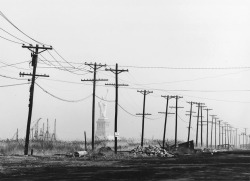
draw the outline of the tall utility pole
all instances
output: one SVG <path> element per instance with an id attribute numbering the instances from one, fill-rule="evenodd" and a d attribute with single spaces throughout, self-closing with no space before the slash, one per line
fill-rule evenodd
<path id="1" fill-rule="evenodd" d="M 56 120 L 55 118 L 54 127 L 54 139 L 56 142 Z"/>
<path id="2" fill-rule="evenodd" d="M 217 119 L 220 119 L 215 117 L 214 119 L 215 123 L 215 148 L 216 150 L 217 142 L 216 144 L 217 139 L 216 135 L 217 136 L 216 130 L 217 132 L 217 127 L 216 129 L 217 123 Z"/>
<path id="3" fill-rule="evenodd" d="M 225 147 L 226 149 L 227 140 L 226 139 L 227 133 L 226 129 L 227 125 L 227 122 L 224 122 L 224 127 L 225 139 L 224 138 L 225 143 Z"/>
<path id="4" fill-rule="evenodd" d="M 168 112 L 168 108 L 169 100 L 173 97 L 168 95 L 166 96 L 162 96 L 164 95 L 160 96 L 164 98 L 167 100 L 166 105 L 166 112 L 159 112 L 157 113 L 165 114 L 164 130 L 163 135 L 163 150 L 165 146 L 165 140 L 166 130 L 167 118 L 168 114 L 173 114 L 175 113 L 170 113 Z"/>
<path id="5" fill-rule="evenodd" d="M 183 107 L 178 107 L 178 99 L 183 98 L 183 97 L 177 95 L 172 97 L 176 99 L 176 106 L 175 107 L 171 107 L 171 108 L 175 108 L 176 109 L 175 116 L 175 149 L 177 146 L 177 130 L 178 116 L 178 108 L 185 108 Z"/>
<path id="6" fill-rule="evenodd" d="M 192 108 L 193 104 L 198 104 L 195 102 L 191 102 L 193 101 L 187 103 L 191 104 L 190 105 L 190 110 L 189 112 L 188 110 L 189 114 L 186 114 L 190 116 L 189 118 L 189 122 L 188 133 L 188 138 L 187 141 L 189 145 L 190 137 L 190 131 L 191 125 L 192 113 L 196 113 L 192 111 Z"/>
<path id="7" fill-rule="evenodd" d="M 17 142 L 18 140 L 18 129 L 17 127 L 16 139 Z"/>
<path id="8" fill-rule="evenodd" d="M 212 143 L 213 127 L 213 123 L 214 117 L 217 115 L 209 115 L 212 116 L 211 129 L 211 149 L 213 144 Z"/>
<path id="9" fill-rule="evenodd" d="M 118 110 L 118 87 L 121 86 L 129 86 L 126 84 L 118 84 L 118 75 L 123 72 L 128 72 L 127 68 L 126 70 L 122 69 L 118 69 L 118 64 L 116 64 L 116 68 L 114 69 L 105 69 L 106 71 L 110 71 L 115 74 L 115 84 L 104 84 L 107 85 L 111 85 L 115 86 L 115 93 L 116 91 L 115 98 L 115 123 L 114 128 L 115 144 L 115 154 L 117 154 L 117 136 L 118 138 L 117 126 Z"/>
<path id="10" fill-rule="evenodd" d="M 29 140 L 30 134 L 30 126 L 31 122 L 33 105 L 34 89 L 35 81 L 36 77 L 40 76 L 45 77 L 50 77 L 47 75 L 36 75 L 36 71 L 37 65 L 38 55 L 43 52 L 47 50 L 52 50 L 52 47 L 48 47 L 42 46 L 44 47 L 39 47 L 39 45 L 34 46 L 32 45 L 28 45 L 30 46 L 23 45 L 22 48 L 28 48 L 32 53 L 32 59 L 33 73 L 31 74 L 21 73 L 18 75 L 22 76 L 26 75 L 28 76 L 32 76 L 31 84 L 30 89 L 29 107 L 28 118 L 26 132 L 25 142 L 24 155 L 28 155 Z M 38 51 L 41 50 L 40 52 Z"/>
<path id="11" fill-rule="evenodd" d="M 198 107 L 197 105 L 198 109 L 197 114 L 197 120 L 196 133 L 196 148 L 198 145 L 198 132 L 199 124 L 199 120 L 200 114 L 199 116 L 200 104 L 202 103 L 198 103 Z"/>
<path id="12" fill-rule="evenodd" d="M 238 128 L 235 128 L 236 132 L 236 141 L 235 139 L 236 142 L 235 144 L 236 146 L 235 145 L 236 149 L 238 145 L 237 144 L 237 132 Z"/>
<path id="13" fill-rule="evenodd" d="M 228 143 L 228 150 L 229 148 L 229 144 L 230 146 L 229 139 L 229 124 L 227 124 L 227 131 Z"/>
<path id="14" fill-rule="evenodd" d="M 205 108 L 207 109 L 203 109 L 207 111 L 207 133 L 206 142 L 206 146 L 208 149 L 208 131 L 209 123 L 208 119 L 209 115 L 208 117 L 209 114 L 208 113 L 211 109 L 212 111 L 212 109 Z"/>
<path id="15" fill-rule="evenodd" d="M 219 124 L 219 144 L 221 148 L 221 124 L 222 120 L 218 120 Z"/>
<path id="16" fill-rule="evenodd" d="M 201 103 L 200 107 L 201 111 L 201 148 L 203 145 L 203 124 L 202 117 L 203 119 L 202 111 L 204 107 L 205 107 L 207 106 L 203 106 Z"/>
<path id="17" fill-rule="evenodd" d="M 92 109 L 92 150 L 94 150 L 94 146 L 95 134 L 95 98 L 96 86 L 96 82 L 99 81 L 109 81 L 106 79 L 96 79 L 96 74 L 97 70 L 103 67 L 106 67 L 106 63 L 105 65 L 94 63 L 86 63 L 85 61 L 85 65 L 86 65 L 93 69 L 94 76 L 93 79 L 83 79 L 80 81 L 89 81 L 93 82 L 93 92 Z"/>
<path id="18" fill-rule="evenodd" d="M 142 115 L 142 130 L 141 141 L 141 145 L 143 148 L 144 134 L 144 123 L 145 115 L 150 115 L 152 114 L 145 113 L 146 96 L 147 95 L 151 93 L 153 93 L 153 91 L 149 91 L 145 90 L 142 91 L 141 89 L 140 91 L 136 91 L 138 92 L 142 94 L 143 94 L 144 97 L 143 102 L 143 112 L 142 114 L 140 113 L 135 114 L 138 115 Z"/>
<path id="19" fill-rule="evenodd" d="M 245 137 L 245 140 L 246 144 L 245 144 L 247 148 L 247 132 L 246 133 L 247 128 L 243 128 L 245 129 L 245 135 L 244 133 Z"/>

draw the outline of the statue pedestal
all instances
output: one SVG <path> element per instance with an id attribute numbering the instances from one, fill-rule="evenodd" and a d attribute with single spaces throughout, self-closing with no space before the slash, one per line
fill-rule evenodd
<path id="1" fill-rule="evenodd" d="M 103 118 L 99 118 L 96 123 L 97 123 L 96 134 L 96 136 L 100 138 L 100 139 L 104 139 L 108 137 L 106 136 L 109 136 L 109 127 L 110 121 L 109 123 L 108 118 L 102 117 Z"/>

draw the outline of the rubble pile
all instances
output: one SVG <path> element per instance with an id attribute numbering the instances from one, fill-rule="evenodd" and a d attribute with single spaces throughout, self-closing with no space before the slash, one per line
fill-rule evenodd
<path id="1" fill-rule="evenodd" d="M 131 153 L 135 155 L 144 155 L 151 156 L 166 157 L 175 157 L 173 156 L 175 155 L 171 154 L 164 149 L 156 146 L 152 146 L 150 145 L 147 147 L 143 147 L 139 146 L 131 150 L 130 153 Z"/>

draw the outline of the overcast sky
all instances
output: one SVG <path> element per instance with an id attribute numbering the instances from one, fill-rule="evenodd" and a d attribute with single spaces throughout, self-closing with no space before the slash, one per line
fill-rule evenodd
<path id="1" fill-rule="evenodd" d="M 193 101 L 205 103 L 207 107 L 213 109 L 210 114 L 216 114 L 219 118 L 242 130 L 246 127 L 250 129 L 250 97 L 249 86 L 250 69 L 182 69 L 191 68 L 250 67 L 249 59 L 250 25 L 250 1 L 246 0 L 165 0 L 161 1 L 145 0 L 88 0 L 40 0 L 34 1 L 0 0 L 0 9 L 10 21 L 29 36 L 47 45 L 52 45 L 59 54 L 65 59 L 77 67 L 90 69 L 81 63 L 88 62 L 94 62 L 106 64 L 113 69 L 116 62 L 121 69 L 129 69 L 129 72 L 119 73 L 119 83 L 124 83 L 130 86 L 119 88 L 119 104 L 128 112 L 134 115 L 142 112 L 143 95 L 136 91 L 146 89 L 154 92 L 146 97 L 146 112 L 152 114 L 152 120 L 145 120 L 145 137 L 162 139 L 164 119 L 163 115 L 157 113 L 165 110 L 166 100 L 160 95 L 179 95 L 184 97 L 179 100 L 179 105 L 185 108 L 179 110 L 178 131 L 178 139 L 187 140 L 188 117 L 184 113 L 191 108 L 185 101 Z M 83 140 L 85 130 L 91 138 L 91 123 L 92 97 L 80 102 L 67 102 L 57 99 L 46 93 L 35 85 L 34 105 L 32 123 L 41 117 L 40 126 L 49 118 L 51 132 L 53 128 L 53 120 L 57 120 L 57 137 L 66 140 Z M 50 78 L 38 78 L 37 83 L 45 90 L 58 97 L 69 100 L 77 100 L 90 96 L 92 92 L 92 83 L 82 83 L 80 79 L 91 79 L 94 75 L 83 70 L 71 73 L 64 68 L 60 70 L 52 67 L 60 67 L 53 57 L 69 70 L 70 66 L 52 50 L 51 55 L 46 52 L 40 54 L 54 65 L 49 66 L 39 60 L 37 73 L 50 75 Z M 17 128 L 20 130 L 20 137 L 24 137 L 27 125 L 29 93 L 29 84 L 10 87 L 0 87 L 1 92 L 0 99 L 0 138 L 12 138 Z M 21 44 L 13 43 L 0 38 L 0 75 L 19 78 L 19 72 L 31 72 L 32 68 L 28 65 L 31 58 L 29 49 L 23 49 Z M 118 118 L 118 131 L 122 137 L 140 138 L 142 117 L 133 117 L 119 107 Z M 24 35 L 0 16 L 0 36 L 19 42 L 21 41 L 10 36 L 4 30 L 29 43 L 35 45 L 36 43 Z M 109 90 L 107 99 L 113 101 L 115 97 L 114 87 L 105 87 L 103 82 L 98 82 L 97 96 L 105 96 L 107 88 Z M 107 116 L 111 124 L 110 133 L 113 134 L 114 118 L 114 102 L 109 102 L 107 108 Z M 166 135 L 168 139 L 174 139 L 174 115 L 168 119 Z M 27 83 L 27 80 L 18 80 L 0 77 L 0 85 Z M 108 83 L 115 83 L 114 75 L 110 72 L 98 71 L 97 78 L 109 78 Z M 194 139 L 196 118 L 192 118 L 191 138 Z M 13 67 L 2 67 L 4 63 L 13 64 L 23 62 Z M 96 120 L 99 116 L 98 99 L 96 99 Z M 175 102 L 171 98 L 169 106 L 174 106 Z M 180 69 L 169 69 L 165 67 L 180 68 Z M 69 81 L 71 82 L 61 82 L 57 80 Z"/>

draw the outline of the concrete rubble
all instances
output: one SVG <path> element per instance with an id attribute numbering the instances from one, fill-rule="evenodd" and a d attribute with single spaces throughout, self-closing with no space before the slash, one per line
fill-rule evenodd
<path id="1" fill-rule="evenodd" d="M 139 146 L 131 150 L 130 153 L 134 154 L 135 155 L 145 155 L 150 156 L 167 157 L 172 157 L 176 156 L 168 152 L 164 149 L 160 147 L 154 146 L 149 145 L 148 147 L 143 147 Z"/>

